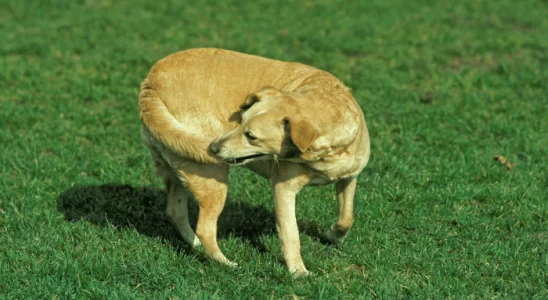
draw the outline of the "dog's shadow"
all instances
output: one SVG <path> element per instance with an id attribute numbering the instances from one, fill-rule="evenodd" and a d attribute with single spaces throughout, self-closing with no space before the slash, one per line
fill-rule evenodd
<path id="1" fill-rule="evenodd" d="M 101 226 L 111 225 L 117 228 L 133 228 L 141 234 L 154 238 L 159 238 L 170 243 L 180 251 L 186 252 L 191 249 L 182 239 L 169 221 L 165 212 L 167 197 L 165 191 L 156 188 L 144 187 L 135 187 L 128 185 L 99 185 L 97 186 L 79 186 L 68 189 L 59 196 L 58 203 L 58 210 L 64 214 L 66 220 L 73 221 L 86 220 L 94 224 Z M 219 219 L 219 227 L 218 237 L 223 239 L 229 236 L 235 236 L 245 240 L 262 252 L 267 251 L 261 240 L 261 235 L 270 235 L 275 233 L 275 213 L 260 206 L 255 206 L 242 202 L 234 202 L 229 199 Z M 198 213 L 197 204 L 193 201 L 189 201 L 189 214 L 191 225 L 195 226 Z"/>
<path id="2" fill-rule="evenodd" d="M 59 196 L 58 203 L 58 210 L 64 214 L 66 220 L 74 222 L 81 220 L 86 220 L 94 224 L 101 226 L 111 225 L 121 229 L 133 228 L 141 234 L 154 238 L 158 238 L 172 245 L 180 252 L 190 253 L 191 247 L 183 241 L 176 229 L 172 226 L 165 213 L 167 196 L 165 191 L 157 188 L 107 184 L 94 186 L 78 186 L 68 189 Z M 262 235 L 272 235 L 276 232 L 274 212 L 263 207 L 251 205 L 244 202 L 236 202 L 228 199 L 218 223 L 218 236 L 221 240 L 231 236 L 239 238 L 247 242 L 261 252 L 268 251 L 260 239 Z M 330 243 L 321 235 L 320 224 L 299 220 L 299 230 L 326 245 Z M 198 208 L 195 201 L 189 201 L 189 216 L 191 224 L 195 226 L 197 220 Z"/>

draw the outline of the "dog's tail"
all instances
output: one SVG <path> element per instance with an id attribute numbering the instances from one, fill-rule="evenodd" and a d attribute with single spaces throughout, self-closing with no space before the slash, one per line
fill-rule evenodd
<path id="1" fill-rule="evenodd" d="M 141 84 L 139 100 L 140 119 L 145 127 L 151 134 L 151 135 L 180 156 L 188 158 L 198 162 L 219 164 L 222 162 L 217 159 L 210 153 L 209 148 L 210 140 L 185 131 L 183 127 L 169 111 L 154 86 L 147 78 Z"/>

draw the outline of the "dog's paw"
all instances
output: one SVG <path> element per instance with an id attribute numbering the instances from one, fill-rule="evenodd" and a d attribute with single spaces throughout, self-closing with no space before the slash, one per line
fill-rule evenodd
<path id="1" fill-rule="evenodd" d="M 303 278 L 311 276 L 312 274 L 311 272 L 305 269 L 303 270 L 299 270 L 295 271 L 291 274 L 293 278 Z"/>
<path id="2" fill-rule="evenodd" d="M 332 244 L 336 244 L 340 242 L 344 239 L 345 235 L 346 234 L 341 234 L 336 231 L 332 229 L 328 229 L 324 234 L 325 239 Z"/>
<path id="3" fill-rule="evenodd" d="M 232 261 L 231 261 L 222 255 L 222 254 L 217 257 L 213 257 L 214 259 L 215 260 L 220 263 L 231 268 L 238 268 L 238 264 Z"/>
<path id="4" fill-rule="evenodd" d="M 293 264 L 288 265 L 288 269 L 291 274 L 293 278 L 297 278 L 306 277 L 311 275 L 311 272 L 308 271 L 302 262 L 301 263 Z"/>
<path id="5" fill-rule="evenodd" d="M 235 269 L 239 267 L 238 263 L 236 263 L 231 261 L 228 261 L 224 262 L 225 265 L 231 268 L 234 268 Z"/>

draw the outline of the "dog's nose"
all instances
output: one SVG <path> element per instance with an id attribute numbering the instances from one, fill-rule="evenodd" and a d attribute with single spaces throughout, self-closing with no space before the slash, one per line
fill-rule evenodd
<path id="1" fill-rule="evenodd" d="M 220 148 L 217 142 L 214 142 L 210 144 L 210 148 L 211 152 L 215 153 L 213 154 L 218 154 L 220 150 Z"/>

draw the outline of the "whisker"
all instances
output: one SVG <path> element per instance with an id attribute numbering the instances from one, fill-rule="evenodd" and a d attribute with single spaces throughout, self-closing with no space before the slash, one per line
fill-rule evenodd
<path id="1" fill-rule="evenodd" d="M 273 155 L 273 160 L 275 163 L 276 169 L 280 168 L 279 167 L 278 155 L 277 157 L 277 155 Z"/>

